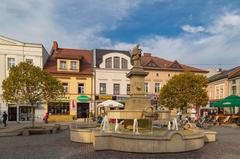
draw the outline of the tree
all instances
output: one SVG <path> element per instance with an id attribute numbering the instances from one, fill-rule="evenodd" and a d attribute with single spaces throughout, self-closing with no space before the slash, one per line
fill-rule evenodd
<path id="1" fill-rule="evenodd" d="M 177 75 L 173 76 L 161 90 L 160 95 L 160 104 L 171 108 L 179 108 L 181 109 L 186 108 L 192 105 L 194 105 L 197 107 L 203 106 L 207 104 L 208 100 L 207 89 L 206 91 L 208 80 L 207 82 L 207 78 L 202 75 L 196 75 L 192 73 L 184 73 Z"/>
<path id="2" fill-rule="evenodd" d="M 41 70 L 41 68 L 33 65 L 31 62 L 21 62 L 16 66 L 10 69 L 9 75 L 7 79 L 3 81 L 2 85 L 3 93 L 3 99 L 8 103 L 19 105 L 20 104 L 27 104 L 31 106 L 32 108 L 32 125 L 34 128 L 35 124 L 35 107 L 39 104 L 43 102 L 47 102 L 53 100 L 54 100 L 60 95 L 62 95 L 63 89 L 61 83 L 55 78 L 48 73 Z"/>

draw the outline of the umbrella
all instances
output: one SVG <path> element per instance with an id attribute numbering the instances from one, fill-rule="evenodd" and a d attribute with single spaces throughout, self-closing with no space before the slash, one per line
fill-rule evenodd
<path id="1" fill-rule="evenodd" d="M 235 95 L 231 95 L 221 100 L 217 101 L 213 103 L 212 104 L 213 107 L 240 107 L 240 97 Z"/>
<path id="2" fill-rule="evenodd" d="M 98 106 L 103 107 L 117 107 L 121 108 L 125 106 L 121 103 L 111 100 L 107 100 L 99 104 L 98 105 Z"/>

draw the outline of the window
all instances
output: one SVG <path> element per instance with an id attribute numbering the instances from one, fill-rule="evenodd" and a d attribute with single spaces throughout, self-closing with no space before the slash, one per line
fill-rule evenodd
<path id="1" fill-rule="evenodd" d="M 147 93 L 149 92 L 148 87 L 148 83 L 144 83 L 144 92 Z"/>
<path id="2" fill-rule="evenodd" d="M 120 68 L 120 57 L 114 57 L 114 68 Z"/>
<path id="3" fill-rule="evenodd" d="M 8 58 L 8 69 L 10 69 L 15 66 L 15 58 Z"/>
<path id="4" fill-rule="evenodd" d="M 78 94 L 84 94 L 85 92 L 85 90 L 84 83 L 79 83 L 78 86 Z"/>
<path id="5" fill-rule="evenodd" d="M 159 73 L 156 73 L 157 78 L 159 75 Z"/>
<path id="6" fill-rule="evenodd" d="M 236 80 L 232 80 L 232 84 L 236 84 Z"/>
<path id="7" fill-rule="evenodd" d="M 77 70 L 77 62 L 75 61 L 71 61 L 71 70 Z"/>
<path id="8" fill-rule="evenodd" d="M 120 93 L 120 84 L 114 84 L 113 87 L 113 94 L 115 95 L 119 95 Z"/>
<path id="9" fill-rule="evenodd" d="M 155 83 L 155 93 L 159 93 L 160 91 L 160 83 Z"/>
<path id="10" fill-rule="evenodd" d="M 123 69 L 127 69 L 128 67 L 128 61 L 126 59 L 122 58 L 122 67 Z"/>
<path id="11" fill-rule="evenodd" d="M 127 95 L 130 95 L 130 84 L 127 84 Z"/>
<path id="12" fill-rule="evenodd" d="M 33 63 L 33 59 L 26 59 L 26 63 L 27 62 Z"/>
<path id="13" fill-rule="evenodd" d="M 106 83 L 100 83 L 100 94 L 106 94 Z"/>
<path id="14" fill-rule="evenodd" d="M 70 106 L 69 102 L 59 102 L 61 103 L 54 102 L 50 102 L 48 105 L 48 113 L 51 115 L 69 115 L 70 113 Z"/>
<path id="15" fill-rule="evenodd" d="M 112 57 L 110 57 L 106 59 L 105 62 L 105 68 L 112 68 Z"/>
<path id="16" fill-rule="evenodd" d="M 215 99 L 222 99 L 224 96 L 224 85 L 217 85 L 215 88 L 216 96 L 215 94 Z"/>
<path id="17" fill-rule="evenodd" d="M 220 99 L 224 98 L 223 97 L 224 92 L 223 91 L 223 87 L 221 87 L 220 90 Z"/>
<path id="18" fill-rule="evenodd" d="M 172 75 L 168 74 L 168 78 L 169 77 Z"/>
<path id="19" fill-rule="evenodd" d="M 68 83 L 62 83 L 64 93 L 68 93 Z"/>
<path id="20" fill-rule="evenodd" d="M 236 86 L 232 86 L 232 94 L 235 95 L 237 94 L 237 90 Z"/>
<path id="21" fill-rule="evenodd" d="M 66 61 L 60 61 L 60 69 L 67 69 L 66 65 Z"/>

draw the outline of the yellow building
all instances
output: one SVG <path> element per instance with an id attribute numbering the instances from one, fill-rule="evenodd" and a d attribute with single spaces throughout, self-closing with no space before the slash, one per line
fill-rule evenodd
<path id="1" fill-rule="evenodd" d="M 232 69 L 222 71 L 217 74 L 212 76 L 208 78 L 208 85 L 207 89 L 210 103 L 212 103 L 221 99 L 225 98 L 230 95 L 240 95 L 240 79 L 239 81 L 240 75 L 240 66 Z M 221 111 L 225 111 L 227 113 L 234 113 L 239 111 L 239 107 L 238 109 L 237 107 L 232 110 L 228 108 L 223 108 L 225 109 Z"/>
<path id="2" fill-rule="evenodd" d="M 91 50 L 68 49 L 64 48 L 58 48 L 57 42 L 54 42 L 52 47 L 51 54 L 47 61 L 46 65 L 44 66 L 44 70 L 50 73 L 60 81 L 61 81 L 64 89 L 64 96 L 58 97 L 56 101 L 49 102 L 45 106 L 45 112 L 49 112 L 49 121 L 67 121 L 80 118 L 87 118 L 92 116 L 94 110 L 93 106 L 94 106 L 93 98 L 94 98 L 94 89 L 93 85 L 94 83 L 92 67 L 93 55 Z"/>
<path id="3" fill-rule="evenodd" d="M 176 60 L 172 62 L 155 56 L 153 56 L 149 53 L 144 53 L 141 60 L 142 60 L 142 64 L 144 68 L 144 70 L 148 72 L 149 74 L 145 77 L 145 81 L 144 85 L 145 93 L 151 96 L 152 101 L 152 105 L 157 106 L 155 107 L 159 106 L 159 96 L 161 88 L 165 85 L 167 81 L 173 77 L 175 75 L 186 72 L 191 72 L 205 75 L 209 72 L 207 71 L 193 67 L 182 64 L 181 64 L 177 61 Z"/>

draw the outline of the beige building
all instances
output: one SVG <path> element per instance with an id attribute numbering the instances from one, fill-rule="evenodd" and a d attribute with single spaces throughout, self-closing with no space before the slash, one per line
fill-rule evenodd
<path id="1" fill-rule="evenodd" d="M 14 105 L 8 105 L 2 101 L 1 97 L 3 92 L 2 89 L 2 81 L 8 77 L 9 71 L 12 67 L 23 61 L 32 61 L 33 64 L 40 67 L 42 69 L 48 57 L 48 54 L 46 50 L 42 44 L 26 43 L 22 42 L 2 36 L 0 34 L 0 88 L 0 113 L 4 112 L 5 110 L 8 114 L 8 119 L 11 121 L 17 121 L 30 120 L 31 116 L 31 112 L 30 114 L 31 109 L 27 106 L 24 105 L 17 107 Z M 41 108 L 40 107 L 39 105 L 39 109 L 36 109 L 36 117 L 41 117 L 43 112 Z"/>
<path id="2" fill-rule="evenodd" d="M 219 73 L 208 78 L 208 85 L 207 89 L 210 103 L 211 103 L 224 98 L 230 95 L 240 95 L 240 67 L 236 67 L 234 68 L 229 70 L 225 70 Z M 229 112 L 230 111 L 229 109 L 225 109 L 225 111 Z M 239 110 L 235 109 L 235 112 Z"/>
<path id="3" fill-rule="evenodd" d="M 147 95 L 151 96 L 152 102 L 153 105 L 157 106 L 159 105 L 158 101 L 161 88 L 165 85 L 167 81 L 173 77 L 175 75 L 186 72 L 191 72 L 205 75 L 209 72 L 207 71 L 193 67 L 182 64 L 175 60 L 176 61 L 170 61 L 159 57 L 153 56 L 149 53 L 144 53 L 142 57 L 142 64 L 144 68 L 144 70 L 148 72 L 149 74 L 145 78 L 145 82 L 144 86 L 145 92 Z"/>

